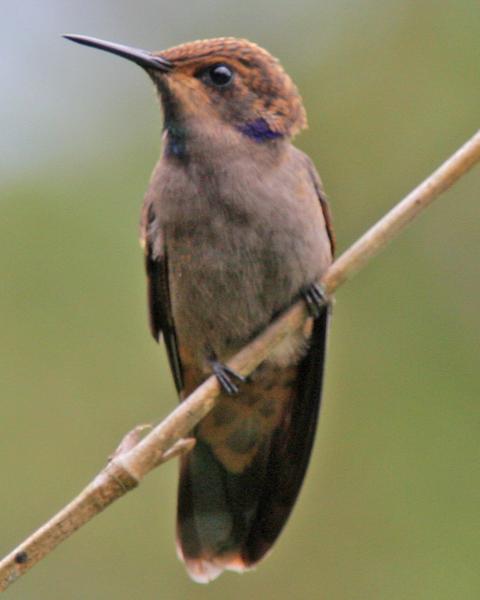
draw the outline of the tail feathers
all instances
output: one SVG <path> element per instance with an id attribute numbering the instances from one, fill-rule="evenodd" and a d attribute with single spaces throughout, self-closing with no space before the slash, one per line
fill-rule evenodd
<path id="1" fill-rule="evenodd" d="M 192 452 L 182 458 L 178 499 L 177 544 L 179 557 L 183 560 L 192 579 L 204 584 L 218 577 L 223 570 L 242 572 L 255 566 L 271 549 L 287 520 L 300 490 L 313 444 L 320 401 L 328 316 L 326 313 L 315 321 L 309 351 L 298 367 L 296 385 L 282 420 L 268 441 L 264 443 L 247 469 L 239 474 L 227 470 L 215 456 L 206 442 L 199 439 Z"/>
<path id="2" fill-rule="evenodd" d="M 178 499 L 177 538 L 177 553 L 184 562 L 191 578 L 199 583 L 207 583 L 217 577 L 225 570 L 241 572 L 251 568 L 242 555 L 242 550 L 252 523 L 256 514 L 265 472 L 266 452 L 261 450 L 248 470 L 240 474 L 233 474 L 228 472 L 215 457 L 206 443 L 198 440 L 190 455 L 182 458 Z"/>

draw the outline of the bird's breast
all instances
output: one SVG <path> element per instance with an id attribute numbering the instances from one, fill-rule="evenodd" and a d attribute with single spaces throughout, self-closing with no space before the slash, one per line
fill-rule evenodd
<path id="1" fill-rule="evenodd" d="M 271 321 L 272 317 L 290 304 L 303 287 L 318 279 L 331 260 L 323 215 L 313 187 L 290 174 L 286 177 L 252 176 L 250 171 L 239 177 L 226 168 L 223 180 L 204 171 L 200 176 L 171 181 L 162 198 L 160 213 L 168 260 L 170 296 L 174 321 L 180 343 L 188 346 L 196 356 L 204 356 L 207 350 L 213 351 L 221 360 L 235 352 Z M 278 353 L 278 360 L 282 363 L 282 354 L 288 355 L 300 351 L 304 341 L 291 338 Z"/>

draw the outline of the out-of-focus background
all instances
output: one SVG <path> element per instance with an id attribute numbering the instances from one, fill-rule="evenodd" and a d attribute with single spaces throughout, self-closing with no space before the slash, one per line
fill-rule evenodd
<path id="1" fill-rule="evenodd" d="M 161 119 L 150 82 L 139 68 L 118 58 L 69 43 L 59 37 L 62 32 L 82 33 L 156 50 L 193 39 L 225 35 L 249 37 L 276 54 L 302 90 L 311 126 L 296 142 L 314 158 L 331 199 L 341 251 L 480 127 L 480 7 L 477 0 L 251 1 L 81 0 L 4 3 L 0 25 L 0 396 L 0 554 L 4 554 L 76 494 L 101 467 L 124 433 L 136 424 L 160 419 L 177 403 L 163 348 L 155 346 L 147 330 L 142 254 L 137 243 L 138 208 L 160 148 Z M 173 540 L 177 467 L 171 462 L 147 478 L 140 488 L 99 516 L 10 589 L 11 599 L 254 599 L 399 600 L 414 598 L 426 600 L 476 599 L 480 597 L 480 339 L 479 206 L 480 169 L 464 178 L 364 271 L 338 292 L 331 335 L 323 410 L 313 460 L 296 509 L 272 555 L 255 572 L 242 576 L 227 574 L 206 588 L 190 582 L 175 555 Z"/>

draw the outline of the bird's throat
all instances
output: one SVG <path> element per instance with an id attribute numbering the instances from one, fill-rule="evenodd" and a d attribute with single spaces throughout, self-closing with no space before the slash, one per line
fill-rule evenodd
<path id="1" fill-rule="evenodd" d="M 271 129 L 265 119 L 261 118 L 237 126 L 231 129 L 227 126 L 219 127 L 217 123 L 216 127 L 209 127 L 206 121 L 194 122 L 179 118 L 169 111 L 164 122 L 165 140 L 165 157 L 184 163 L 188 162 L 190 153 L 199 154 L 194 150 L 203 149 L 211 151 L 213 147 L 222 148 L 226 152 L 235 147 L 237 154 L 243 148 L 247 150 L 244 146 L 244 142 L 239 145 L 238 137 L 230 135 L 235 129 L 245 138 L 256 144 L 266 147 L 268 142 L 273 142 L 286 138 L 282 133 Z"/>
<path id="2" fill-rule="evenodd" d="M 168 157 L 183 161 L 187 158 L 186 129 L 177 123 L 172 121 L 165 121 L 166 143 L 165 152 Z"/>

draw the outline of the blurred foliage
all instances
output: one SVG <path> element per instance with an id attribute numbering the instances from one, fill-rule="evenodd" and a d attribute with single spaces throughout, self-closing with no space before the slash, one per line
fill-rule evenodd
<path id="1" fill-rule="evenodd" d="M 57 34 L 69 30 L 156 49 L 200 37 L 236 35 L 253 39 L 277 55 L 302 89 L 311 129 L 297 141 L 315 160 L 331 198 L 340 248 L 344 248 L 479 128 L 479 6 L 477 0 L 403 0 L 239 2 L 85 1 L 30 0 L 2 8 L 0 47 L 3 92 L 0 104 L 0 222 L 1 408 L 0 429 L 1 485 L 0 551 L 2 555 L 67 502 L 95 474 L 124 433 L 137 423 L 157 420 L 177 402 L 163 351 L 152 342 L 147 331 L 142 259 L 136 234 L 140 201 L 159 150 L 160 120 L 147 77 L 126 62 L 63 42 Z M 322 417 L 313 460 L 299 503 L 273 554 L 255 572 L 241 577 L 228 573 L 206 588 L 189 582 L 174 552 L 176 465 L 168 464 L 145 481 L 141 488 L 112 507 L 11 588 L 11 599 L 227 598 L 368 600 L 480 598 L 479 338 L 479 169 L 460 182 L 362 273 L 338 293 L 332 330 Z"/>

